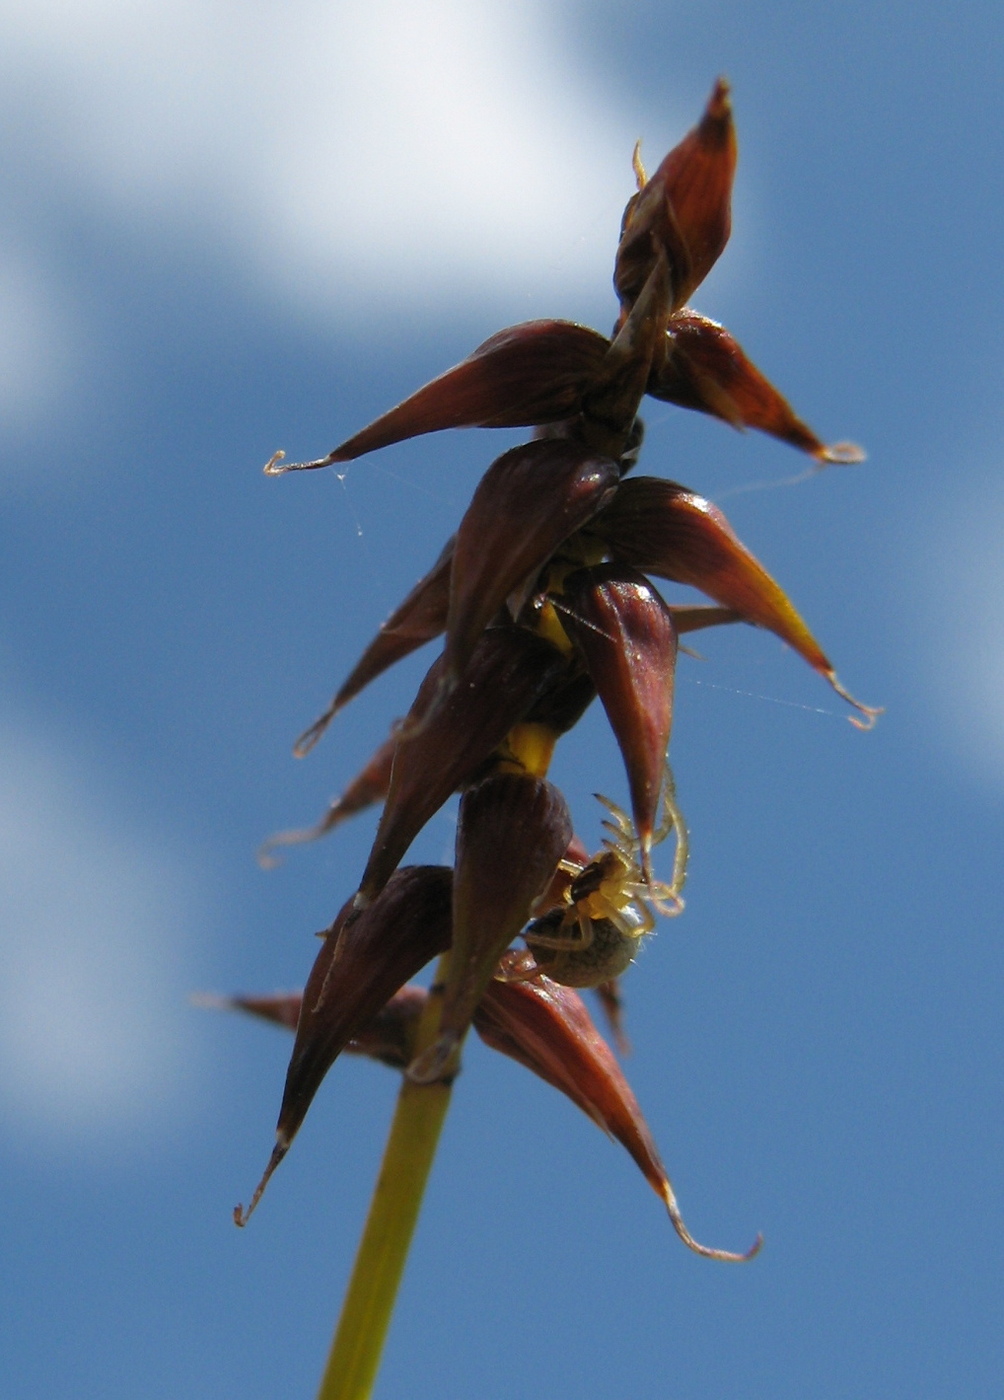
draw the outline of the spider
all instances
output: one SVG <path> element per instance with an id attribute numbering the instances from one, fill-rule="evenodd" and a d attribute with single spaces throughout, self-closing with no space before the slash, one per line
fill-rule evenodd
<path id="1" fill-rule="evenodd" d="M 641 843 L 631 819 L 621 808 L 600 794 L 594 794 L 611 815 L 602 824 L 610 834 L 604 838 L 602 850 L 585 866 L 566 860 L 558 868 L 571 877 L 561 904 L 529 924 L 523 935 L 540 971 L 559 984 L 577 988 L 595 988 L 620 976 L 635 959 L 643 937 L 655 930 L 656 912 L 673 917 L 684 909 L 680 892 L 684 884 L 689 847 L 686 827 L 676 802 L 672 779 L 668 769 L 662 797 L 662 817 L 651 844 L 658 844 L 675 829 L 676 845 L 672 883 L 644 879 Z"/>

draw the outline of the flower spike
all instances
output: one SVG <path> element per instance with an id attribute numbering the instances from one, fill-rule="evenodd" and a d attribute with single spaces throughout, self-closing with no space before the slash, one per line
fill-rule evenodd
<path id="1" fill-rule="evenodd" d="M 597 989 L 618 1045 L 623 1045 L 619 981 L 662 916 L 681 913 L 689 843 L 668 759 L 679 636 L 739 620 L 773 631 L 860 713 L 850 721 L 866 729 L 880 712 L 853 700 L 786 593 L 738 538 L 717 505 L 672 480 L 632 475 L 645 433 L 639 411 L 644 395 L 711 415 L 738 429 L 761 431 L 809 455 L 806 477 L 828 464 L 861 462 L 864 454 L 851 443 L 824 444 L 722 326 L 693 310 L 688 302 L 728 243 L 737 148 L 728 84 L 719 78 L 699 122 L 648 177 L 635 147 L 636 193 L 625 208 L 612 271 L 618 314 L 610 337 L 569 321 L 539 320 L 508 328 L 317 461 L 287 464 L 279 452 L 264 469 L 270 474 L 325 467 L 428 433 L 459 427 L 527 427 L 533 441 L 505 452 L 487 469 L 453 539 L 372 639 L 324 712 L 296 743 L 297 757 L 309 752 L 339 710 L 396 661 L 443 634 L 443 652 L 426 674 L 410 710 L 313 829 L 280 833 L 264 850 L 319 836 L 364 807 L 383 801 L 383 811 L 358 889 L 324 936 L 304 993 L 218 1001 L 296 1030 L 271 1155 L 248 1209 L 234 1214 L 244 1224 L 301 1125 L 330 1065 L 343 1052 L 368 1055 L 404 1072 L 391 1135 L 322 1390 L 344 1381 L 348 1357 L 368 1392 L 468 1029 L 557 1088 L 626 1149 L 660 1198 L 680 1239 L 699 1255 L 738 1263 L 758 1253 L 761 1236 L 744 1255 L 705 1246 L 691 1236 L 649 1128 L 612 1052 L 575 989 Z M 576 837 L 564 797 L 547 779 L 556 745 L 599 695 L 624 760 L 630 799 L 622 807 L 596 793 L 606 810 L 600 849 L 591 855 Z M 454 792 L 460 795 L 454 867 L 400 867 L 415 837 Z M 668 606 L 649 579 L 652 575 L 703 590 L 708 604 Z M 675 852 L 670 882 L 654 878 L 652 850 L 672 835 Z M 408 982 L 437 953 L 442 958 L 429 991 Z"/>

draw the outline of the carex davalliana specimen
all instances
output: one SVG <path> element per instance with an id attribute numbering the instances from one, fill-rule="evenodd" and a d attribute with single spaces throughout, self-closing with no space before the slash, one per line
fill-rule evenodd
<path id="1" fill-rule="evenodd" d="M 558 1088 L 626 1148 L 665 1204 L 680 1237 L 698 1253 L 735 1261 L 753 1256 L 704 1247 L 691 1238 L 638 1104 L 579 992 L 595 988 L 621 1044 L 619 980 L 658 919 L 680 912 L 689 840 L 668 763 L 679 638 L 704 627 L 744 622 L 774 632 L 851 704 L 858 727 L 869 727 L 878 712 L 853 700 L 787 594 L 739 539 L 721 510 L 688 485 L 635 473 L 644 434 L 639 412 L 645 395 L 771 435 L 823 464 L 861 461 L 853 444 L 826 445 L 798 416 L 726 329 L 687 304 L 728 242 L 736 144 L 728 85 L 719 79 L 699 122 L 648 177 L 635 151 L 636 192 L 626 205 L 614 261 L 615 322 L 609 335 L 566 321 L 536 320 L 500 331 L 454 366 L 316 461 L 288 464 L 278 452 L 264 470 L 272 475 L 342 464 L 414 436 L 460 427 L 532 428 L 532 437 L 489 465 L 452 539 L 370 643 L 321 717 L 297 740 L 296 754 L 308 753 L 337 713 L 383 671 L 419 647 L 441 636 L 443 644 L 408 711 L 317 826 L 273 837 L 270 847 L 319 836 L 371 803 L 383 808 L 370 856 L 323 940 L 301 997 L 243 998 L 232 1003 L 296 1029 L 272 1158 L 242 1224 L 288 1148 L 329 1068 L 343 1051 L 373 1055 L 420 1085 L 453 1081 L 467 1029 Z M 546 775 L 555 745 L 598 697 L 627 770 L 625 805 L 604 798 L 607 836 L 593 855 L 578 841 L 566 800 Z M 454 866 L 402 866 L 414 838 L 449 798 L 461 794 Z M 425 1045 L 415 1039 L 431 994 L 411 980 L 441 954 L 438 1019 Z M 659 592 L 664 583 L 689 585 L 707 595 L 706 605 L 673 604 Z M 656 874 L 659 847 L 673 839 L 671 870 Z"/>

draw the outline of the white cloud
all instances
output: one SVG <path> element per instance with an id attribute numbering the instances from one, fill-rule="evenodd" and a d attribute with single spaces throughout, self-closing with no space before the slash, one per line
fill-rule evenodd
<path id="1" fill-rule="evenodd" d="M 0 982 L 0 1112 L 18 1137 L 40 1133 L 48 1137 L 101 1138 L 172 1121 L 186 1072 L 186 1052 L 178 1032 L 184 1011 L 179 976 L 189 898 L 186 882 L 165 858 L 91 795 L 84 778 L 58 749 L 24 727 L 0 723 L 0 944 L 3 966 Z"/>
<path id="2" fill-rule="evenodd" d="M 384 308 L 465 293 L 480 283 L 509 292 L 549 285 L 592 289 L 609 274 L 610 246 L 621 204 L 631 190 L 629 134 L 575 69 L 552 6 L 532 0 L 262 0 L 255 4 L 226 0 L 15 0 L 0 11 L 0 102 L 28 138 L 22 157 L 38 182 L 98 200 L 129 219 L 144 218 L 162 231 L 186 227 L 231 252 L 236 264 L 326 313 L 375 301 Z"/>
<path id="3" fill-rule="evenodd" d="M 79 331 L 55 287 L 50 274 L 33 258 L 14 251 L 8 238 L 0 251 L 0 423 L 7 429 L 16 431 L 50 408 L 73 380 L 78 364 Z"/>

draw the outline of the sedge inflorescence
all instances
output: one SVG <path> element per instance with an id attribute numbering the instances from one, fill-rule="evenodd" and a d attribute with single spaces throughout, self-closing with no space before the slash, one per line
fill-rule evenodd
<path id="1" fill-rule="evenodd" d="M 405 438 L 453 427 L 528 427 L 534 436 L 492 462 L 437 561 L 380 629 L 321 717 L 298 741 L 296 753 L 307 753 L 339 710 L 391 664 L 441 634 L 445 640 L 408 713 L 315 828 L 274 837 L 271 846 L 320 835 L 371 803 L 384 804 L 377 834 L 359 882 L 325 935 L 302 997 L 244 999 L 237 1003 L 296 1030 L 272 1158 L 251 1205 L 286 1152 L 325 1074 L 342 1050 L 371 1054 L 401 1069 L 416 1084 L 450 1081 L 468 1029 L 556 1086 L 624 1145 L 666 1204 L 678 1233 L 696 1251 L 726 1260 L 750 1257 L 697 1245 L 683 1224 L 665 1169 L 632 1092 L 578 991 L 595 988 L 619 1039 L 619 979 L 659 916 L 680 912 L 688 839 L 668 764 L 678 638 L 697 629 L 743 621 L 775 632 L 852 704 L 863 728 L 877 713 L 853 700 L 786 594 L 736 536 L 721 510 L 683 484 L 634 472 L 644 434 L 638 411 L 644 395 L 714 415 L 734 427 L 761 429 L 823 463 L 861 460 L 853 444 L 825 445 L 755 367 L 729 332 L 686 304 L 728 242 L 736 144 L 727 83 L 718 81 L 700 121 L 648 178 L 635 152 L 636 191 L 624 213 L 612 278 L 620 308 L 611 336 L 565 321 L 534 321 L 501 331 L 464 360 L 317 461 L 289 465 L 277 453 L 265 470 L 275 475 L 347 462 Z M 607 839 L 592 856 L 577 839 L 565 798 L 546 776 L 554 747 L 598 696 L 623 755 L 629 798 L 625 810 L 605 798 Z M 401 866 L 416 835 L 456 792 L 461 794 L 454 866 Z M 416 1028 L 431 995 L 410 981 L 433 958 L 445 954 L 438 1019 L 431 1041 L 416 1051 Z M 651 578 L 694 586 L 712 601 L 686 606 L 665 602 Z M 659 846 L 672 838 L 675 851 L 667 880 L 654 873 Z"/>

